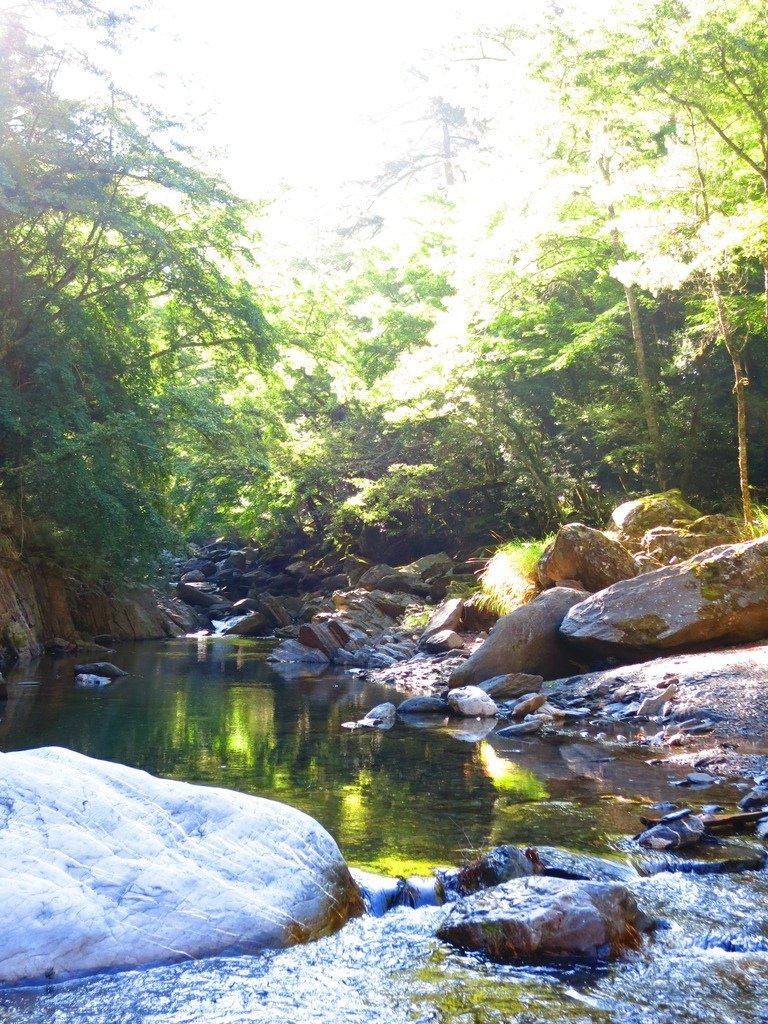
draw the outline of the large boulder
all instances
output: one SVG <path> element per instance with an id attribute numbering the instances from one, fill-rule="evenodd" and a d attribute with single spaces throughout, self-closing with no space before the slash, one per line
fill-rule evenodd
<path id="1" fill-rule="evenodd" d="M 4 925 L 0 933 L 0 983 L 41 980 L 162 961 L 183 960 L 227 952 L 249 952 L 286 946 L 332 932 L 361 910 L 360 895 L 332 837 L 306 814 L 275 802 L 224 790 L 153 778 L 142 771 L 92 759 L 64 749 L 47 748 L 0 755 L 0 815 L 3 855 L 0 859 L 0 888 L 3 893 Z"/>
<path id="2" fill-rule="evenodd" d="M 647 531 L 659 526 L 673 526 L 690 523 L 700 518 L 701 514 L 683 498 L 682 492 L 678 489 L 672 489 L 665 492 L 651 495 L 625 502 L 614 510 L 611 517 L 612 526 L 616 531 L 620 542 L 632 551 L 638 550 L 640 540 Z"/>
<path id="3" fill-rule="evenodd" d="M 547 587 L 562 580 L 579 580 L 588 591 L 599 591 L 622 579 L 634 577 L 638 571 L 631 555 L 623 546 L 600 531 L 579 523 L 572 523 L 561 528 L 552 544 L 547 548 L 539 561 L 537 570 L 540 582 Z"/>
<path id="4" fill-rule="evenodd" d="M 482 951 L 491 959 L 502 962 L 572 959 L 609 959 L 640 945 L 640 931 L 647 927 L 647 921 L 638 909 L 634 899 L 624 885 L 618 883 L 574 881 L 556 878 L 534 876 L 515 879 L 452 904 L 438 929 L 438 937 L 459 948 Z"/>
<path id="5" fill-rule="evenodd" d="M 501 617 L 483 645 L 451 674 L 449 682 L 452 687 L 477 684 L 492 677 L 520 672 L 540 675 L 547 680 L 568 674 L 572 665 L 569 652 L 559 639 L 558 628 L 569 609 L 586 597 L 583 591 L 570 588 L 555 587 L 546 591 L 530 602 Z"/>
<path id="6" fill-rule="evenodd" d="M 561 635 L 590 649 L 630 656 L 634 652 L 652 652 L 700 645 L 754 640 L 768 636 L 768 535 L 752 541 L 717 547 L 679 563 L 624 581 L 588 598 L 569 611 L 561 625 Z"/>

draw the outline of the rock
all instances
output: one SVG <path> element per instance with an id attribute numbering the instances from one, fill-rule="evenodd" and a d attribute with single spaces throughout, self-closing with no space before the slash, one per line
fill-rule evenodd
<path id="1" fill-rule="evenodd" d="M 357 582 L 357 587 L 369 591 L 378 589 L 410 592 L 410 584 L 415 583 L 421 586 L 422 580 L 410 574 L 400 572 L 393 567 L 385 564 L 378 564 L 366 570 L 359 578 Z M 381 586 L 382 581 L 386 581 L 386 586 Z"/>
<path id="2" fill-rule="evenodd" d="M 394 623 L 392 617 L 382 612 L 370 598 L 369 592 L 364 589 L 359 589 L 351 591 L 337 591 L 332 596 L 332 601 L 339 614 L 344 620 L 361 629 L 369 635 L 374 635 L 392 627 Z"/>
<path id="3" fill-rule="evenodd" d="M 522 849 L 509 844 L 496 847 L 464 867 L 436 870 L 437 892 L 440 902 L 454 902 L 461 898 L 514 879 L 532 875 L 534 871 L 534 862 Z"/>
<path id="4" fill-rule="evenodd" d="M 496 701 L 520 697 L 539 690 L 544 680 L 542 676 L 521 672 L 515 672 L 489 678 L 477 684 Z"/>
<path id="5" fill-rule="evenodd" d="M 464 641 L 455 631 L 446 629 L 431 634 L 421 646 L 429 653 L 434 654 L 464 648 Z"/>
<path id="6" fill-rule="evenodd" d="M 689 533 L 704 536 L 710 541 L 708 547 L 718 546 L 723 544 L 739 542 L 743 535 L 743 524 L 728 516 L 717 514 L 703 516 L 688 525 L 687 529 Z"/>
<path id="7" fill-rule="evenodd" d="M 662 691 L 647 697 L 642 701 L 636 711 L 636 717 L 652 717 L 658 715 L 665 703 L 674 699 L 677 693 L 677 687 L 673 682 Z"/>
<path id="8" fill-rule="evenodd" d="M 392 575 L 379 578 L 376 589 L 380 591 L 395 593 L 406 593 L 424 598 L 432 595 L 433 587 L 423 582 L 419 577 L 396 571 Z M 444 596 L 447 587 L 437 588 L 443 590 L 440 596 Z"/>
<path id="9" fill-rule="evenodd" d="M 692 535 L 683 529 L 672 527 L 657 527 L 644 534 L 640 541 L 641 551 L 662 566 L 677 561 L 682 561 L 713 546 L 705 536 Z"/>
<path id="10" fill-rule="evenodd" d="M 350 587 L 350 579 L 345 573 L 338 573 L 333 575 L 329 576 L 322 580 L 317 589 L 322 593 L 329 594 L 337 590 L 344 589 Z"/>
<path id="11" fill-rule="evenodd" d="M 275 802 L 215 788 L 153 778 L 144 772 L 55 748 L 0 754 L 0 817 L 3 839 L 0 884 L 3 893 L 4 926 L 0 934 L 0 983 L 34 982 L 164 961 L 187 960 L 222 953 L 246 953 L 286 946 L 332 932 L 362 909 L 360 895 L 332 837 L 307 815 Z"/>
<path id="12" fill-rule="evenodd" d="M 323 666 L 329 664 L 329 659 L 323 652 L 317 649 L 308 647 L 295 640 L 288 639 L 273 649 L 267 657 L 267 662 L 288 663 L 305 663 Z"/>
<path id="13" fill-rule="evenodd" d="M 390 592 L 377 589 L 369 592 L 369 600 L 382 612 L 394 621 L 404 616 L 408 609 L 414 605 L 414 599 L 413 594 L 394 591 Z"/>
<path id="14" fill-rule="evenodd" d="M 440 697 L 424 695 L 409 698 L 402 702 L 397 708 L 397 714 L 401 716 L 435 714 L 445 715 L 449 710 L 450 706 L 446 700 Z"/>
<path id="15" fill-rule="evenodd" d="M 395 721 L 396 713 L 396 709 L 393 703 L 387 702 L 376 706 L 370 710 L 360 722 L 359 724 L 365 727 L 380 728 L 391 728 Z"/>
<path id="16" fill-rule="evenodd" d="M 243 636 L 263 636 L 269 633 L 271 629 L 271 625 L 266 618 L 259 610 L 251 613 L 238 622 L 224 630 L 224 635 Z"/>
<path id="17" fill-rule="evenodd" d="M 260 594 L 254 598 L 257 604 L 256 610 L 260 611 L 275 627 L 280 628 L 286 627 L 291 625 L 293 620 L 289 610 L 284 602 L 270 593 L 266 592 Z"/>
<path id="18" fill-rule="evenodd" d="M 721 842 L 712 845 L 698 844 L 694 857 L 688 851 L 679 854 L 668 852 L 636 854 L 632 859 L 640 875 L 653 875 L 665 872 L 702 875 L 717 874 L 732 874 L 747 871 L 759 871 L 764 868 L 767 857 L 765 850 L 745 844 Z"/>
<path id="19" fill-rule="evenodd" d="M 468 717 L 493 717 L 498 715 L 498 708 L 495 702 L 482 690 L 478 687 L 472 686 L 467 686 L 449 690 L 447 700 L 450 707 L 457 714 Z"/>
<path id="20" fill-rule="evenodd" d="M 399 567 L 399 571 L 416 576 L 424 582 L 431 583 L 436 580 L 450 575 L 454 568 L 454 561 L 445 551 L 440 553 L 424 556 L 405 566 Z"/>
<path id="21" fill-rule="evenodd" d="M 500 618 L 487 640 L 477 651 L 451 674 L 449 684 L 455 686 L 478 683 L 496 676 L 519 672 L 540 674 L 546 679 L 567 674 L 570 664 L 569 653 L 558 637 L 558 628 L 568 610 L 586 598 L 583 592 L 568 588 L 556 587 L 546 591 L 529 603 Z"/>
<path id="22" fill-rule="evenodd" d="M 575 854 L 569 851 L 548 847 L 537 847 L 532 853 L 535 857 L 536 873 L 552 877 L 566 878 L 571 880 L 604 881 L 627 883 L 637 878 L 638 873 L 632 866 L 598 857 L 584 854 Z"/>
<path id="23" fill-rule="evenodd" d="M 197 583 L 206 581 L 206 576 L 201 570 L 193 570 L 183 574 L 181 577 L 181 583 Z"/>
<path id="24" fill-rule="evenodd" d="M 552 719 L 549 715 L 539 714 L 533 714 L 527 716 L 523 721 L 517 724 L 505 727 L 497 731 L 496 735 L 502 737 L 531 734 L 538 732 L 546 725 L 551 723 Z"/>
<path id="25" fill-rule="evenodd" d="M 740 800 L 738 806 L 741 811 L 750 811 L 759 810 L 764 807 L 768 807 L 768 785 L 760 784 L 752 789 L 747 795 Z"/>
<path id="26" fill-rule="evenodd" d="M 511 717 L 518 719 L 522 719 L 535 712 L 545 704 L 548 698 L 543 694 L 529 693 L 521 698 L 508 708 Z"/>
<path id="27" fill-rule="evenodd" d="M 637 568 L 638 575 L 647 573 L 663 567 L 662 562 L 644 553 L 640 552 L 633 555 L 633 560 Z"/>
<path id="28" fill-rule="evenodd" d="M 312 568 L 309 562 L 305 560 L 298 560 L 285 566 L 284 571 L 289 576 L 299 579 L 303 579 L 311 575 Z"/>
<path id="29" fill-rule="evenodd" d="M 444 602 L 433 611 L 423 631 L 420 642 L 420 646 L 424 645 L 425 641 L 434 634 L 447 630 L 458 631 L 461 624 L 465 601 L 459 597 Z"/>
<path id="30" fill-rule="evenodd" d="M 672 816 L 642 833 L 637 840 L 641 846 L 656 850 L 668 850 L 699 843 L 705 834 L 705 826 L 700 818 L 692 814 L 688 814 L 683 817 Z"/>
<path id="31" fill-rule="evenodd" d="M 552 544 L 547 549 L 539 560 L 537 572 L 540 581 L 545 587 L 561 581 L 579 580 L 588 591 L 598 591 L 620 580 L 634 577 L 638 571 L 631 554 L 620 544 L 602 532 L 579 523 L 573 523 L 561 528 Z"/>
<path id="32" fill-rule="evenodd" d="M 74 680 L 76 686 L 80 688 L 96 688 L 108 685 L 113 681 L 109 677 L 97 675 L 92 673 L 77 673 Z"/>
<path id="33" fill-rule="evenodd" d="M 177 596 L 188 605 L 209 609 L 216 606 L 232 607 L 232 602 L 213 589 L 211 584 L 195 584 L 178 582 L 176 589 Z"/>
<path id="34" fill-rule="evenodd" d="M 75 674 L 93 674 L 113 679 L 128 675 L 127 671 L 109 662 L 96 662 L 91 663 L 75 665 L 74 670 Z"/>
<path id="35" fill-rule="evenodd" d="M 701 517 L 701 513 L 686 502 L 679 489 L 672 489 L 664 492 L 625 502 L 613 511 L 611 518 L 612 524 L 618 535 L 619 542 L 632 551 L 638 550 L 641 537 L 649 530 L 659 526 L 672 526 L 695 521 Z"/>
<path id="36" fill-rule="evenodd" d="M 752 541 L 710 549 L 685 561 L 630 580 L 620 581 L 609 588 L 584 600 L 567 613 L 559 630 L 563 636 L 591 649 L 627 655 L 633 652 L 652 652 L 714 642 L 723 643 L 746 641 L 768 636 L 768 535 Z"/>
<path id="37" fill-rule="evenodd" d="M 513 880 L 466 898 L 450 907 L 437 931 L 438 937 L 459 948 L 482 951 L 492 960 L 503 962 L 572 959 L 602 960 L 616 957 L 626 950 L 639 948 L 641 931 L 649 926 L 628 890 L 620 883 L 574 881 L 536 876 Z"/>
<path id="38" fill-rule="evenodd" d="M 336 653 L 344 644 L 336 632 L 330 627 L 330 623 L 314 622 L 310 624 L 302 624 L 299 630 L 298 638 L 299 642 L 310 648 L 315 648 L 325 654 L 330 661 Z"/>

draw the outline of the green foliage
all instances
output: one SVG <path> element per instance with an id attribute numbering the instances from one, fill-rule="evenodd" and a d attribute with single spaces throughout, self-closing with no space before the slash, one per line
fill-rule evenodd
<path id="1" fill-rule="evenodd" d="M 218 365 L 231 375 L 247 362 L 257 366 L 269 350 L 268 330 L 244 276 L 249 242 L 247 224 L 254 211 L 236 199 L 220 181 L 195 168 L 187 154 L 172 142 L 169 121 L 117 92 L 89 65 L 80 67 L 104 102 L 67 99 L 56 91 L 58 74 L 76 64 L 76 55 L 33 40 L 12 13 L 0 18 L 0 467 L 4 499 L 14 507 L 19 544 L 27 551 L 95 575 L 116 567 L 134 575 L 173 536 L 165 521 L 169 426 L 184 389 L 202 417 L 200 379 Z M 209 429 L 215 420 L 211 408 L 221 400 L 221 392 L 208 395 Z"/>

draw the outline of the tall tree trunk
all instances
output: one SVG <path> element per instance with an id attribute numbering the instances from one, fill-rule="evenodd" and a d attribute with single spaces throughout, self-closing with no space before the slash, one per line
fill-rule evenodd
<path id="1" fill-rule="evenodd" d="M 734 375 L 734 393 L 736 398 L 737 412 L 738 463 L 741 501 L 745 526 L 752 527 L 753 511 L 749 484 L 748 461 L 748 445 L 746 423 L 746 389 L 749 383 L 742 357 L 742 351 L 735 342 L 731 325 L 717 281 L 713 276 L 711 280 L 712 293 L 717 313 L 719 332 L 732 363 Z"/>
<path id="2" fill-rule="evenodd" d="M 646 352 L 646 346 L 638 306 L 636 290 L 633 285 L 624 285 L 624 292 L 629 312 L 638 376 L 640 384 L 643 409 L 647 432 L 650 440 L 658 483 L 662 489 L 666 490 L 669 484 L 662 454 L 662 444 L 652 384 L 648 370 Z"/>
<path id="3" fill-rule="evenodd" d="M 669 484 L 664 459 L 654 391 L 648 368 L 647 347 L 642 325 L 637 298 L 637 291 L 634 285 L 623 285 L 629 315 L 644 418 L 653 458 L 657 480 L 661 489 L 666 490 Z M 627 255 L 618 230 L 613 227 L 610 232 L 611 244 L 614 256 L 617 260 L 621 260 Z M 600 156 L 596 162 L 606 185 L 611 185 L 610 156 Z M 615 218 L 615 209 L 612 203 L 608 203 L 607 210 L 609 217 Z"/>

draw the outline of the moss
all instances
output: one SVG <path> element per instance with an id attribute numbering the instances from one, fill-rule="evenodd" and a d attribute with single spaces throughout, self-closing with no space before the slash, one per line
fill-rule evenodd
<path id="1" fill-rule="evenodd" d="M 5 644 L 18 654 L 28 646 L 29 638 L 27 632 L 15 623 L 10 623 L 6 628 L 4 635 Z"/>
<path id="2" fill-rule="evenodd" d="M 667 628 L 667 623 L 665 619 L 653 612 L 617 623 L 617 627 L 623 634 L 622 641 L 633 646 L 639 646 L 655 641 Z"/>

